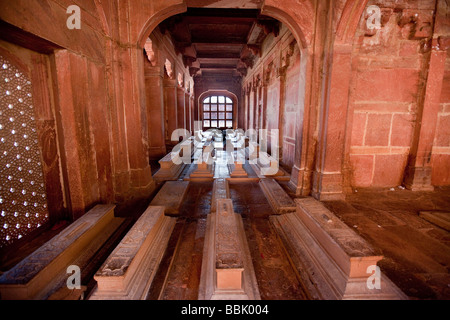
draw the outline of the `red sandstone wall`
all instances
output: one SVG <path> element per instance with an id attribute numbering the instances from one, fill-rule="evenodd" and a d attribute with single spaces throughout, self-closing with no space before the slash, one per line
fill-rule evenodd
<path id="1" fill-rule="evenodd" d="M 106 55 L 104 38 L 106 33 L 112 31 L 107 29 L 108 22 L 103 19 L 104 10 L 110 19 L 114 19 L 114 5 L 108 4 L 101 8 L 97 7 L 94 2 L 74 1 L 59 3 L 55 1 L 17 1 L 11 2 L 3 1 L 0 6 L 3 20 L 24 30 L 66 49 L 46 56 L 49 60 L 46 67 L 47 81 L 54 86 L 49 88 L 51 105 L 56 115 L 57 137 L 61 147 L 60 154 L 66 193 L 66 204 L 73 217 L 77 217 L 96 203 L 112 201 L 114 196 L 113 188 L 109 115 L 105 106 L 109 103 L 105 65 Z M 65 10 L 70 4 L 76 4 L 81 8 L 82 26 L 81 30 L 70 30 L 65 26 L 68 15 Z M 32 41 L 29 45 L 34 46 Z"/>
<path id="2" fill-rule="evenodd" d="M 166 153 L 166 144 L 174 144 L 170 141 L 173 130 L 180 128 L 185 128 L 190 132 L 193 128 L 190 120 L 193 116 L 193 107 L 189 101 L 194 97 L 193 86 L 193 79 L 189 73 L 188 67 L 184 65 L 181 54 L 177 54 L 173 44 L 170 38 L 167 34 L 162 34 L 158 27 L 152 33 L 150 37 L 152 40 L 152 48 L 155 54 L 153 64 L 146 57 L 145 62 L 145 68 L 146 72 L 145 79 L 146 83 L 145 87 L 148 125 L 149 139 L 149 157 L 152 159 L 161 159 Z M 171 72 L 169 76 L 165 66 L 166 61 L 169 61 Z M 181 74 L 182 83 L 179 83 L 178 78 Z"/>
<path id="3" fill-rule="evenodd" d="M 46 0 L 0 1 L 0 18 L 8 23 L 55 44 L 61 48 L 55 56 L 49 55 L 48 76 L 53 85 L 50 89 L 53 106 L 59 115 L 56 121 L 57 133 L 61 146 L 63 176 L 71 211 L 76 218 L 97 202 L 129 203 L 136 199 L 148 196 L 152 188 L 152 180 L 148 160 L 149 144 L 158 143 L 147 137 L 152 134 L 154 125 L 149 127 L 146 100 L 144 62 L 141 46 L 154 27 L 165 18 L 183 11 L 186 4 L 181 0 L 150 1 L 146 0 L 119 1 Z M 353 119 L 347 133 L 351 135 L 350 158 L 354 186 L 394 186 L 401 183 L 411 145 L 418 106 L 422 103 L 427 52 L 423 49 L 429 34 L 431 11 L 435 9 L 435 0 L 421 0 L 401 1 L 368 1 L 383 8 L 383 29 L 376 33 L 365 36 L 364 16 L 360 19 L 352 54 L 353 67 L 349 95 L 349 110 Z M 279 126 L 281 120 L 284 146 L 283 163 L 289 166 L 292 162 L 292 141 L 297 138 L 298 163 L 298 188 L 308 184 L 310 172 L 318 157 L 314 150 L 322 118 L 318 118 L 323 71 L 324 41 L 329 30 L 323 18 L 327 9 L 326 2 L 309 0 L 295 1 L 266 0 L 263 11 L 287 23 L 307 53 L 305 83 L 305 136 L 295 132 L 295 125 L 303 115 L 292 116 L 299 99 L 296 95 L 296 61 L 292 60 L 286 74 L 287 83 L 283 86 L 271 70 L 267 95 L 248 91 L 243 100 L 247 101 L 246 127 L 253 125 L 257 115 L 255 102 L 262 102 L 262 127 L 273 128 Z M 449 170 L 449 60 L 447 56 L 440 108 L 437 119 L 432 156 L 434 185 L 450 184 Z M 251 88 L 257 72 L 262 86 L 271 60 L 278 69 L 283 57 L 263 51 L 261 66 L 255 66 L 241 84 L 232 79 L 226 83 L 228 90 L 241 97 L 241 88 Z M 82 30 L 69 30 L 65 27 L 67 18 L 66 7 L 74 3 L 81 7 Z M 339 21 L 341 12 L 354 12 L 352 5 L 362 2 L 340 0 L 335 2 L 332 23 Z M 223 89 L 224 82 L 205 82 L 196 84 L 195 92 L 196 96 L 212 87 Z M 283 117 L 271 117 L 281 105 L 277 100 L 283 101 Z M 415 25 L 401 18 L 419 14 Z M 439 35 L 449 36 L 448 29 L 439 27 Z M 344 31 L 352 30 L 352 18 Z M 333 116 L 329 121 L 346 121 Z M 174 106 L 178 99 L 173 95 Z M 289 93 L 284 97 L 283 90 Z"/>
<path id="4" fill-rule="evenodd" d="M 199 97 L 206 92 L 210 91 L 212 92 L 223 91 L 227 91 L 235 95 L 238 99 L 237 104 L 238 106 L 238 112 L 234 114 L 234 120 L 239 128 L 244 128 L 240 125 L 244 120 L 244 114 L 245 108 L 243 99 L 239 99 L 242 95 L 241 90 L 241 84 L 239 78 L 231 77 L 226 77 L 222 76 L 218 77 L 210 76 L 196 77 L 195 80 L 194 93 L 195 91 L 194 100 L 194 106 L 193 104 L 194 111 L 193 115 L 195 120 L 201 119 L 199 113 L 200 108 L 200 104 Z"/>
<path id="5" fill-rule="evenodd" d="M 445 64 L 438 116 L 432 158 L 432 183 L 435 185 L 450 185 L 450 49 L 450 3 L 443 1 L 439 1 L 437 8 L 437 19 L 435 31 L 444 40 L 439 44 L 442 46 L 441 50 L 446 50 L 447 54 L 446 57 Z"/>
<path id="6" fill-rule="evenodd" d="M 365 24 L 367 15 L 363 15 L 356 33 L 352 56 L 353 67 L 349 103 L 349 109 L 353 114 L 351 133 L 350 159 L 352 170 L 352 186 L 357 187 L 394 187 L 402 184 L 412 141 L 417 113 L 423 98 L 423 79 L 426 74 L 426 68 L 429 58 L 429 51 L 424 47 L 432 34 L 432 12 L 435 8 L 435 1 L 382 1 L 369 1 L 368 5 L 377 4 L 382 10 L 382 29 L 375 32 L 369 31 Z M 448 132 L 445 123 L 445 107 L 444 102 L 437 132 L 437 143 L 449 147 Z M 418 22 L 414 24 L 408 22 L 412 15 Z M 434 158 L 437 165 L 441 160 L 438 156 Z M 441 183 L 435 178 L 437 184 Z"/>
<path id="7" fill-rule="evenodd" d="M 56 55 L 56 89 L 58 93 L 56 104 L 56 108 L 59 114 L 64 142 L 63 146 L 65 163 L 69 185 L 70 203 L 75 212 L 91 206 L 99 200 L 107 201 L 113 198 L 113 190 L 111 178 L 111 158 L 109 146 L 110 142 L 108 126 L 108 116 L 104 109 L 106 102 L 106 87 L 103 67 L 77 55 L 67 52 L 61 52 Z"/>
<path id="8" fill-rule="evenodd" d="M 261 57 L 255 61 L 254 67 L 250 69 L 243 81 L 244 88 L 248 88 L 243 98 L 249 102 L 246 106 L 247 118 L 247 128 L 272 129 L 279 129 L 282 135 L 281 146 L 281 164 L 289 169 L 293 166 L 295 154 L 295 134 L 296 123 L 299 119 L 300 105 L 299 97 L 300 85 L 300 55 L 298 46 L 290 31 L 284 26 L 281 30 L 280 35 L 275 38 L 271 34 L 263 44 Z M 269 131 L 268 148 L 271 152 L 271 136 Z"/>
<path id="9" fill-rule="evenodd" d="M 445 65 L 444 79 L 442 89 L 440 103 L 440 107 L 438 115 L 434 144 L 433 144 L 432 167 L 433 165 L 432 174 L 432 183 L 437 186 L 446 185 L 450 185 L 450 50 L 447 50 L 447 57 Z"/>
<path id="10" fill-rule="evenodd" d="M 50 89 L 52 106 L 56 111 L 57 138 L 61 146 L 62 175 L 65 184 L 67 207 L 73 218 L 77 218 L 98 202 L 132 203 L 136 199 L 147 196 L 151 192 L 152 182 L 147 150 L 147 118 L 145 114 L 145 90 L 140 90 L 144 85 L 144 72 L 142 50 L 136 45 L 147 21 L 155 12 L 177 1 L 166 1 L 157 5 L 146 1 L 134 1 L 132 6 L 126 1 L 121 2 L 69 1 L 63 0 L 23 1 L 0 1 L 0 18 L 8 23 L 49 42 L 60 49 L 48 55 L 49 62 L 46 71 L 53 85 Z M 81 8 L 81 30 L 69 30 L 65 25 L 69 16 L 66 12 L 67 7 L 74 4 Z M 36 44 L 32 41 L 24 44 L 32 47 Z M 133 21 L 129 20 L 130 12 L 133 16 Z"/>

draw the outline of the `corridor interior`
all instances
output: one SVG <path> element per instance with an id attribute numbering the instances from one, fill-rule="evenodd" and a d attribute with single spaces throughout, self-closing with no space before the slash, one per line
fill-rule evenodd
<path id="1" fill-rule="evenodd" d="M 245 234 L 250 251 L 261 299 L 266 300 L 306 300 L 311 298 L 303 285 L 304 280 L 294 266 L 269 217 L 275 214 L 259 184 L 260 179 L 247 160 L 243 166 L 249 177 L 231 179 L 226 151 L 217 151 L 213 179 L 190 181 L 188 190 L 181 203 L 175 225 L 146 298 L 150 300 L 198 300 L 199 287 L 204 249 L 207 216 L 211 213 L 211 204 L 214 181 L 221 178 L 227 179 L 234 211 L 243 218 Z M 449 295 L 446 261 L 448 254 L 449 239 L 448 232 L 420 217 L 417 212 L 431 210 L 446 211 L 450 204 L 450 188 L 442 188 L 433 192 L 413 192 L 403 189 L 361 190 L 352 194 L 344 201 L 325 201 L 325 205 L 372 246 L 378 254 L 383 254 L 384 258 L 380 263 L 382 270 L 411 299 L 447 299 Z M 121 227 L 85 269 L 82 278 L 84 297 L 88 297 L 97 284 L 93 276 L 113 249 L 130 229 L 161 188 L 167 181 L 163 181 L 158 184 L 153 195 L 139 206 L 133 208 L 133 214 L 129 215 Z M 61 231 L 60 227 L 45 231 L 33 241 L 22 245 L 20 249 L 2 257 L 2 271 L 8 270 Z M 286 177 L 276 181 L 292 199 L 299 198 L 287 187 Z M 178 181 L 183 181 L 196 165 L 194 161 L 184 167 Z M 71 294 L 65 292 L 55 295 L 51 299 L 71 299 Z M 155 166 L 155 174 L 160 170 Z"/>
<path id="2" fill-rule="evenodd" d="M 109 272 L 145 273 L 138 262 L 132 267 L 115 251 L 125 242 L 124 256 L 135 249 L 144 267 L 155 272 L 140 298 L 151 300 L 198 300 L 204 288 L 206 251 L 211 245 L 210 223 L 217 203 L 215 187 L 221 183 L 243 228 L 237 230 L 248 248 L 248 257 L 253 273 L 261 300 L 302 300 L 334 298 L 372 296 L 365 287 L 354 295 L 349 283 L 368 276 L 350 276 L 355 256 L 377 260 L 385 282 L 401 290 L 382 297 L 418 299 L 450 299 L 450 177 L 449 173 L 450 137 L 449 54 L 431 55 L 440 50 L 432 41 L 435 2 L 374 1 L 382 7 L 383 17 L 380 31 L 367 30 L 367 14 L 351 17 L 363 9 L 358 1 L 304 1 L 301 8 L 293 7 L 290 19 L 286 1 L 179 1 L 173 6 L 161 1 L 140 1 L 144 18 L 132 2 L 81 1 L 83 29 L 53 38 L 40 29 L 14 18 L 29 9 L 1 3 L 10 16 L 0 18 L 1 126 L 1 194 L 0 291 L 22 286 L 36 264 L 44 270 L 49 258 L 39 251 L 50 243 L 50 251 L 73 252 L 59 243 L 84 243 L 91 251 L 80 248 L 82 290 L 60 287 L 44 299 L 87 299 L 100 292 L 99 279 Z M 160 219 L 147 234 L 161 242 L 156 244 L 142 241 L 139 248 L 130 249 L 137 223 L 150 207 L 158 207 Z M 439 63 L 447 68 L 440 81 L 448 83 L 434 92 L 427 87 L 428 69 Z M 31 8 L 50 21 L 63 12 L 64 23 L 68 17 L 59 0 L 47 0 L 54 5 L 48 13 L 36 3 Z M 98 224 L 79 236 L 100 207 L 109 213 L 110 223 Z M 168 213 L 168 206 L 152 205 L 162 195 L 176 203 L 176 213 Z M 435 107 L 434 130 L 421 126 L 431 105 Z M 119 267 L 100 272 L 112 256 Z M 305 209 L 310 202 L 319 208 L 314 215 Z M 66 265 L 60 264 L 58 274 L 67 277 Z M 145 255 L 152 250 L 158 251 L 161 260 Z M 136 288 L 124 288 L 124 300 Z M 75 34 L 74 45 L 64 37 Z M 179 185 L 186 189 L 175 199 Z M 107 299 L 118 292 L 105 290 Z M 51 243 L 63 234 L 64 242 Z"/>
<path id="3" fill-rule="evenodd" d="M 288 253 L 269 218 L 275 214 L 259 184 L 260 179 L 247 159 L 243 166 L 249 177 L 231 179 L 226 151 L 217 151 L 214 172 L 214 179 L 207 181 L 191 181 L 186 197 L 183 201 L 174 231 L 147 299 L 190 300 L 197 299 L 200 279 L 207 216 L 210 212 L 214 180 L 223 178 L 228 180 L 234 211 L 242 216 L 260 293 L 263 300 L 306 300 L 311 298 L 302 283 L 305 281 L 292 264 Z M 400 188 L 384 188 L 367 190 L 362 189 L 348 196 L 345 201 L 324 201 L 325 206 L 373 246 L 378 254 L 385 255 L 380 264 L 382 269 L 400 289 L 406 293 L 410 299 L 447 299 L 449 295 L 447 262 L 450 239 L 446 230 L 418 216 L 419 212 L 428 210 L 445 212 L 450 207 L 450 189 L 446 187 L 432 192 L 413 192 Z M 292 199 L 299 198 L 288 188 L 286 176 L 276 181 Z M 186 166 L 179 179 L 184 179 L 196 164 L 192 163 Z"/>
<path id="4" fill-rule="evenodd" d="M 213 180 L 205 181 L 190 181 L 188 191 L 182 203 L 176 225 L 171 237 L 167 250 L 162 260 L 160 269 L 149 292 L 148 299 L 179 300 L 197 300 L 203 254 L 207 215 L 211 213 L 211 204 L 214 180 L 224 178 L 229 180 L 230 176 L 226 151 L 218 151 L 216 157 Z M 228 181 L 234 211 L 243 217 L 245 232 L 251 253 L 260 292 L 261 299 L 274 300 L 301 300 L 309 298 L 303 287 L 291 265 L 282 245 L 277 238 L 276 232 L 271 226 L 268 217 L 274 214 L 272 209 L 258 184 L 259 178 L 247 162 L 244 166 L 248 174 L 248 178 L 233 179 Z M 179 179 L 183 179 L 195 164 L 186 166 Z"/>

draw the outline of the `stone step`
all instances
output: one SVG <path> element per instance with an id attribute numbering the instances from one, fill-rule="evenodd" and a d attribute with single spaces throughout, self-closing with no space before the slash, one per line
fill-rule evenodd
<path id="1" fill-rule="evenodd" d="M 82 269 L 92 259 L 95 254 L 121 224 L 124 218 L 114 218 L 114 205 L 97 205 L 71 224 L 58 234 L 11 269 L 4 273 L 0 278 L 0 291 L 1 299 L 27 300 L 32 299 L 45 299 L 65 286 L 68 277 L 67 268 L 71 265 L 75 265 Z"/>
<path id="2" fill-rule="evenodd" d="M 152 206 L 161 206 L 165 207 L 165 213 L 168 215 L 178 215 L 182 203 L 187 193 L 189 185 L 189 181 L 166 181 L 163 186 L 159 191 L 150 204 Z"/>
<path id="3" fill-rule="evenodd" d="M 114 250 L 97 272 L 94 277 L 97 282 L 97 286 L 88 299 L 93 300 L 142 300 L 146 298 L 148 292 L 158 268 L 170 237 L 176 222 L 176 218 L 165 216 L 164 211 L 164 207 L 158 206 L 149 206 Z"/>
<path id="4" fill-rule="evenodd" d="M 295 199 L 297 208 L 296 212 L 269 217 L 273 224 L 291 259 L 293 266 L 297 271 L 301 280 L 312 299 L 323 299 L 327 300 L 336 299 L 407 299 L 407 296 L 380 271 L 379 276 L 380 289 L 370 288 L 367 284 L 372 274 L 369 267 L 376 267 L 377 262 L 384 257 L 376 255 L 367 242 L 359 236 L 320 202 L 312 198 Z"/>
<path id="5" fill-rule="evenodd" d="M 199 289 L 199 300 L 228 300 L 232 299 L 247 300 L 259 300 L 260 296 L 255 274 L 241 216 L 233 211 L 232 199 L 217 199 L 216 210 L 207 216 L 207 227 L 205 238 Z"/>
<path id="6" fill-rule="evenodd" d="M 272 178 L 264 178 L 266 179 L 261 179 L 259 184 L 262 190 L 273 210 L 277 214 L 282 214 L 290 212 L 294 212 L 296 210 L 296 206 L 294 202 L 279 184 Z"/>

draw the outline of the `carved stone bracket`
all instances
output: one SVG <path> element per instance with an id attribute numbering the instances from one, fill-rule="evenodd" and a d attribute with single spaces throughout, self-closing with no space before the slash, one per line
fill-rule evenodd
<path id="1" fill-rule="evenodd" d="M 259 45 L 248 44 L 246 45 L 247 47 L 253 55 L 253 56 L 257 56 L 260 57 L 261 55 L 261 49 Z"/>
<path id="2" fill-rule="evenodd" d="M 169 79 L 173 79 L 173 73 L 172 64 L 167 58 L 164 65 L 164 67 L 165 71 Z"/>
<path id="3" fill-rule="evenodd" d="M 251 69 L 254 65 L 254 56 L 244 56 L 246 57 L 241 57 L 241 61 L 245 64 L 246 68 L 250 67 Z"/>
<path id="4" fill-rule="evenodd" d="M 271 61 L 267 66 L 264 71 L 263 81 L 263 85 L 266 86 L 270 83 L 270 79 L 272 78 L 274 70 L 274 61 Z"/>
<path id="5" fill-rule="evenodd" d="M 291 61 L 290 60 L 291 57 L 293 56 L 296 43 L 295 41 L 292 41 L 289 45 L 285 52 L 282 54 L 281 61 L 281 65 L 277 70 L 277 77 L 284 77 L 286 74 L 287 69 L 289 66 Z"/>
<path id="6" fill-rule="evenodd" d="M 258 19 L 257 24 L 263 28 L 265 34 L 268 35 L 271 33 L 273 33 L 276 38 L 279 35 L 280 25 L 279 21 L 272 19 L 269 20 L 259 20 Z"/>
<path id="7" fill-rule="evenodd" d="M 185 67 L 185 68 L 190 67 L 192 67 L 192 65 L 196 60 L 197 62 L 197 58 L 195 57 L 183 55 L 183 63 Z"/>
<path id="8" fill-rule="evenodd" d="M 254 76 L 253 83 L 254 83 L 253 90 L 255 91 L 262 86 L 261 76 L 262 75 L 258 74 Z"/>
<path id="9" fill-rule="evenodd" d="M 247 96 L 249 96 L 252 90 L 252 85 L 250 81 L 246 86 L 245 88 L 245 92 Z"/>
<path id="10" fill-rule="evenodd" d="M 148 39 L 144 47 L 144 51 L 147 57 L 147 59 L 151 62 L 152 66 L 155 66 L 157 62 L 156 54 L 155 53 L 153 49 L 153 45 L 151 40 L 149 39 Z"/>
<path id="11" fill-rule="evenodd" d="M 247 67 L 245 63 L 241 61 L 240 61 L 237 66 L 237 70 L 241 75 L 241 76 L 245 77 L 247 74 Z"/>
<path id="12" fill-rule="evenodd" d="M 192 77 L 196 75 L 200 69 L 201 68 L 193 67 L 189 67 L 189 72 L 191 77 Z"/>
<path id="13" fill-rule="evenodd" d="M 412 10 L 406 9 L 402 11 L 401 15 L 398 20 L 398 24 L 401 29 L 402 27 L 402 34 L 405 38 L 410 39 L 421 39 L 428 38 L 432 36 L 433 21 L 433 11 L 429 10 Z"/>

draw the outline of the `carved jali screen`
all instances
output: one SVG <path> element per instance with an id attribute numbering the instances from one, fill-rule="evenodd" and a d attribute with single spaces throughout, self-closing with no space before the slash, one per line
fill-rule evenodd
<path id="1" fill-rule="evenodd" d="M 32 98 L 32 84 L 28 78 L 4 57 L 0 55 L 0 182 L 0 248 L 4 247 L 32 232 L 47 222 L 49 218 L 42 166 Z"/>

